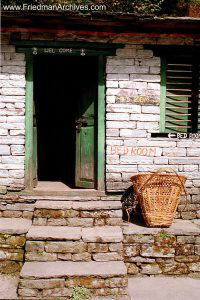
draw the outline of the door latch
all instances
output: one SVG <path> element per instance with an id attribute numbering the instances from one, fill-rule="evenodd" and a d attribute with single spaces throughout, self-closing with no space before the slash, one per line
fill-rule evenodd
<path id="1" fill-rule="evenodd" d="M 87 121 L 86 120 L 78 119 L 80 120 L 76 120 L 75 124 L 76 122 L 76 128 L 79 133 L 81 128 L 82 127 L 84 126 L 87 125 Z"/>

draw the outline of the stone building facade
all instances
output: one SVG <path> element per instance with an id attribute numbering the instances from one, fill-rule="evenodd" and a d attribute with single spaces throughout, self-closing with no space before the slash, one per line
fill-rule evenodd
<path id="1" fill-rule="evenodd" d="M 105 152 L 106 159 L 105 170 L 105 192 L 121 192 L 131 185 L 130 177 L 139 172 L 152 172 L 161 167 L 170 167 L 187 177 L 186 185 L 189 196 L 189 203 L 185 212 L 178 212 L 177 216 L 187 219 L 199 218 L 200 206 L 199 194 L 200 182 L 200 163 L 199 159 L 200 151 L 200 141 L 196 133 L 187 138 L 183 138 L 180 134 L 179 138 L 159 137 L 152 137 L 151 133 L 160 133 L 161 65 L 161 58 L 150 49 L 152 45 L 175 45 L 184 47 L 188 43 L 193 45 L 198 41 L 189 39 L 172 39 L 163 37 L 158 39 L 125 39 L 123 47 L 116 49 L 116 55 L 106 57 L 106 76 L 105 83 L 106 89 L 105 106 L 106 112 L 105 125 L 106 129 Z M 25 186 L 25 118 L 26 80 L 26 62 L 25 53 L 16 53 L 16 47 L 12 44 L 9 31 L 2 34 L 2 53 L 0 82 L 1 96 L 0 106 L 1 110 L 0 119 L 1 123 L 0 156 L 0 183 L 2 193 L 11 190 L 23 190 Z"/>
<path id="2" fill-rule="evenodd" d="M 86 289 L 97 299 L 128 299 L 128 275 L 135 276 L 166 275 L 199 278 L 200 270 L 200 250 L 199 227 L 200 211 L 200 166 L 199 105 L 197 80 L 200 64 L 198 57 L 200 36 L 198 32 L 200 26 L 198 21 L 180 19 L 175 26 L 166 20 L 135 21 L 128 27 L 126 18 L 112 21 L 112 17 L 104 23 L 104 17 L 88 20 L 78 16 L 78 28 L 74 22 L 73 16 L 67 20 L 60 15 L 55 16 L 59 22 L 50 24 L 48 16 L 19 15 L 13 13 L 13 19 L 5 13 L 1 41 L 0 110 L 0 273 L 21 273 L 18 288 L 18 295 L 25 299 L 34 299 L 50 297 L 70 299 L 77 287 Z M 90 95 L 84 87 L 88 77 L 90 86 L 95 81 L 95 106 L 86 104 L 90 124 L 99 133 L 95 136 L 91 133 L 94 149 L 86 141 L 83 148 L 84 154 L 78 162 L 79 167 L 84 160 L 90 166 L 90 157 L 94 158 L 95 185 L 90 185 L 89 190 L 87 179 L 84 183 L 86 189 L 43 190 L 34 187 L 33 181 L 37 165 L 37 141 L 44 146 L 45 142 L 42 138 L 34 140 L 35 121 L 34 100 L 39 94 L 41 102 L 48 89 L 47 101 L 43 107 L 43 117 L 49 116 L 49 139 L 53 137 L 56 143 L 75 132 L 80 132 L 85 123 L 83 118 L 79 118 L 74 132 L 66 130 L 76 125 L 70 119 L 78 107 L 73 106 L 79 91 L 84 92 L 90 100 Z M 188 196 L 188 203 L 185 209 L 185 197 L 182 198 L 177 211 L 177 218 L 170 228 L 148 228 L 140 224 L 123 222 L 121 197 L 124 190 L 131 186 L 130 177 L 138 173 L 152 172 L 160 168 L 170 168 L 187 177 L 186 185 Z M 68 144 L 63 142 L 59 149 L 56 145 L 49 154 L 51 164 L 55 158 L 59 158 L 58 168 L 68 163 L 73 176 L 75 166 L 73 153 L 76 141 L 72 140 Z M 190 120 L 181 119 L 182 123 L 188 122 L 189 129 L 177 131 L 166 129 L 166 105 L 167 93 L 181 103 L 180 108 L 173 107 L 170 117 L 175 119 L 176 128 L 180 120 L 176 115 L 189 116 Z M 177 61 L 170 62 L 171 69 L 166 69 L 166 56 L 171 57 L 175 52 Z M 171 78 L 167 75 L 172 71 L 176 73 L 175 78 L 176 87 L 170 87 Z M 71 99 L 67 116 L 63 114 L 67 107 L 67 100 L 63 97 L 70 92 Z M 64 161 L 62 146 L 67 148 L 74 147 L 68 154 L 69 158 Z M 187 107 L 191 90 L 196 90 L 191 96 L 197 100 L 195 105 L 191 104 Z M 67 118 L 67 128 L 53 127 Z M 63 109 L 57 110 L 60 104 L 58 97 L 62 98 Z M 78 29 L 82 20 L 86 31 Z M 183 53 L 186 60 L 178 62 Z M 190 76 L 176 75 L 180 71 Z M 62 28 L 58 27 L 61 20 L 64 24 Z M 68 56 L 75 51 L 74 59 Z M 187 27 L 186 33 L 179 32 Z M 191 82 L 191 74 L 196 74 Z M 74 78 L 71 82 L 69 73 Z M 38 17 L 42 23 L 37 24 Z"/>

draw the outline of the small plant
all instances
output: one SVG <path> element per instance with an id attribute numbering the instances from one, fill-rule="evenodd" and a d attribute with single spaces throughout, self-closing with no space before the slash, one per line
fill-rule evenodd
<path id="1" fill-rule="evenodd" d="M 73 292 L 71 298 L 71 300 L 80 300 L 89 299 L 90 297 L 90 293 L 88 289 L 84 287 L 74 287 Z"/>
<path id="2" fill-rule="evenodd" d="M 158 234 L 158 237 L 163 238 L 170 238 L 171 236 L 171 235 L 167 233 L 162 232 Z"/>

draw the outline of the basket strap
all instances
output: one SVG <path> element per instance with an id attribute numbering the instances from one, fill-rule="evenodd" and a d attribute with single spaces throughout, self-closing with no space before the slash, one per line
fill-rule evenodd
<path id="1" fill-rule="evenodd" d="M 139 188 L 138 189 L 138 193 L 142 192 L 141 191 L 150 180 L 156 175 L 162 172 L 163 171 L 168 172 L 166 171 L 170 172 L 174 172 L 178 178 L 181 184 L 181 185 L 186 197 L 186 202 L 184 207 L 182 211 L 180 212 L 184 211 L 188 204 L 188 200 L 186 190 L 182 181 L 179 174 L 173 169 L 169 167 L 167 168 L 160 168 L 150 176 L 144 184 Z"/>

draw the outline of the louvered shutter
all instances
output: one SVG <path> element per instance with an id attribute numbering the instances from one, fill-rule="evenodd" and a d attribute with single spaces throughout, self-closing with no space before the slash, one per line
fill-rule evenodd
<path id="1" fill-rule="evenodd" d="M 191 124 L 191 107 L 192 85 L 192 62 L 191 58 L 175 57 L 169 57 L 166 62 L 166 90 L 165 113 L 165 128 L 167 132 L 191 132 L 192 125 Z"/>
<path id="2" fill-rule="evenodd" d="M 160 100 L 164 101 L 164 106 L 161 102 L 161 117 L 163 116 L 164 121 L 161 120 L 162 127 L 165 132 L 200 132 L 200 63 L 198 63 L 198 58 L 191 55 L 180 55 L 180 54 L 176 56 L 171 56 L 165 59 L 164 68 L 164 72 L 162 69 L 162 86 L 161 93 L 165 92 L 164 93 L 164 97 Z"/>

